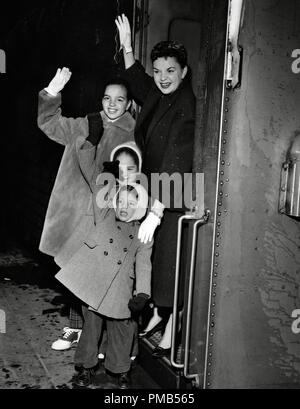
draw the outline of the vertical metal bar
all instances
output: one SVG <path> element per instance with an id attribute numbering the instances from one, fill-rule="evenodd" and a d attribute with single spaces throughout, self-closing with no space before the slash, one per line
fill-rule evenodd
<path id="1" fill-rule="evenodd" d="M 182 226 L 183 221 L 189 219 L 195 218 L 191 215 L 182 215 L 178 220 L 177 244 L 176 257 L 175 277 L 174 290 L 173 312 L 172 325 L 171 349 L 170 359 L 171 363 L 175 368 L 181 369 L 185 366 L 182 364 L 177 364 L 175 361 L 175 343 L 176 333 L 177 315 L 178 293 L 179 282 L 180 268 L 181 244 Z"/>
<path id="2" fill-rule="evenodd" d="M 207 332 L 206 337 L 205 358 L 205 362 L 203 382 L 203 389 L 207 388 L 206 387 L 207 377 L 208 355 L 209 340 L 210 320 L 211 311 L 212 293 L 213 270 L 214 266 L 214 258 L 216 235 L 216 220 L 218 201 L 218 193 L 220 177 L 220 169 L 221 149 L 222 131 L 224 111 L 225 85 L 226 72 L 227 62 L 227 56 L 226 49 L 227 51 L 228 33 L 228 25 L 230 9 L 231 5 L 231 1 L 228 1 L 227 20 L 227 29 L 225 42 L 224 47 L 224 55 L 225 55 L 223 71 L 223 87 L 222 94 L 221 113 L 219 133 L 218 163 L 217 172 L 216 189 L 215 196 L 214 223 L 214 229 L 212 249 L 211 260 L 210 282 L 209 289 L 208 311 L 207 320 Z"/>
<path id="3" fill-rule="evenodd" d="M 191 255 L 191 259 L 189 279 L 188 299 L 186 328 L 184 360 L 184 376 L 189 379 L 198 378 L 200 374 L 188 374 L 189 357 L 190 341 L 191 323 L 192 311 L 192 306 L 194 283 L 194 276 L 196 252 L 197 234 L 197 229 L 199 225 L 206 223 L 207 219 L 203 218 L 196 221 L 193 227 L 192 250 Z"/>

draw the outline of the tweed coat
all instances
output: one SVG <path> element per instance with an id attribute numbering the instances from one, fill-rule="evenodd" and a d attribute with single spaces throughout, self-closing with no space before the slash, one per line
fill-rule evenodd
<path id="1" fill-rule="evenodd" d="M 140 63 L 136 61 L 124 74 L 129 82 L 134 99 L 143 107 L 137 120 L 135 131 L 135 139 L 142 152 L 143 163 L 142 170 L 150 180 L 152 173 L 165 173 L 172 174 L 176 172 L 182 174 L 192 172 L 194 137 L 195 113 L 195 98 L 189 81 L 185 78 L 176 91 L 169 95 L 163 95 L 154 83 L 153 78 L 147 75 Z M 157 306 L 168 307 L 173 306 L 174 284 L 174 279 L 176 260 L 177 226 L 178 218 L 187 210 L 184 206 L 178 209 L 172 208 L 172 194 L 171 197 L 171 206 L 165 209 L 161 224 L 156 230 L 153 252 L 152 287 L 153 298 Z M 182 291 L 179 295 L 180 303 L 182 300 Z M 155 198 L 152 191 L 150 197 Z M 162 202 L 162 197 L 156 197 Z"/>
<path id="2" fill-rule="evenodd" d="M 89 125 L 87 117 L 69 118 L 62 116 L 61 107 L 61 93 L 54 97 L 50 95 L 43 89 L 39 94 L 38 115 L 38 126 L 49 138 L 65 146 L 63 155 L 49 202 L 39 247 L 40 251 L 49 255 L 56 257 L 62 246 L 79 225 L 91 227 L 93 223 L 91 207 L 91 190 L 85 180 L 78 161 L 78 152 L 85 140 L 89 134 Z M 112 150 L 121 143 L 134 139 L 134 130 L 135 122 L 128 111 L 116 121 L 110 123 L 103 112 L 101 113 L 104 131 L 96 152 L 96 158 L 100 173 L 104 161 L 108 161 Z M 85 216 L 85 222 L 82 224 L 82 216 Z"/>
<path id="3" fill-rule="evenodd" d="M 102 221 L 98 220 L 97 225 L 93 227 L 81 247 L 58 273 L 55 277 L 80 299 L 85 303 L 101 314 L 116 319 L 126 319 L 130 317 L 131 313 L 128 307 L 129 300 L 132 296 L 134 286 L 137 293 L 144 293 L 151 296 L 151 257 L 153 241 L 143 245 L 137 236 L 140 223 L 136 221 L 126 223 L 116 219 L 114 209 L 106 209 Z"/>

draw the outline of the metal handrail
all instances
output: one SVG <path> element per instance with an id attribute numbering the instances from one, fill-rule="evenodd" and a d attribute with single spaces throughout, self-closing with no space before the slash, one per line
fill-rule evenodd
<path id="1" fill-rule="evenodd" d="M 189 374 L 188 371 L 189 357 L 190 343 L 190 339 L 191 315 L 193 294 L 194 282 L 194 276 L 196 252 L 197 234 L 197 229 L 199 225 L 203 225 L 207 223 L 209 218 L 210 214 L 209 210 L 206 210 L 205 215 L 200 219 L 196 221 L 193 227 L 192 250 L 191 255 L 191 259 L 189 281 L 188 298 L 187 315 L 186 332 L 185 337 L 184 360 L 184 376 L 188 379 L 196 378 L 196 379 L 200 378 L 198 374 Z"/>
<path id="2" fill-rule="evenodd" d="M 170 360 L 171 364 L 176 368 L 181 369 L 185 366 L 183 364 L 179 364 L 175 362 L 175 339 L 176 335 L 177 313 L 178 294 L 179 278 L 180 266 L 181 246 L 182 224 L 184 220 L 194 219 L 195 217 L 191 214 L 181 216 L 178 220 L 177 245 L 176 256 L 175 278 L 174 291 L 173 310 L 172 325 L 171 348 Z"/>

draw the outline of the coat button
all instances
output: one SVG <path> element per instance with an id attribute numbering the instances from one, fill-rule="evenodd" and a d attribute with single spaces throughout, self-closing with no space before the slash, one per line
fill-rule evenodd
<path id="1" fill-rule="evenodd" d="M 121 260 L 119 260 L 117 264 L 120 265 L 122 264 Z"/>
<path id="2" fill-rule="evenodd" d="M 128 238 L 133 239 L 134 236 L 132 234 L 128 236 L 130 237 Z"/>
<path id="3" fill-rule="evenodd" d="M 108 252 L 106 251 L 104 251 L 104 255 L 107 256 L 108 254 Z"/>
<path id="4" fill-rule="evenodd" d="M 113 239 L 111 237 L 109 241 L 111 243 L 113 243 Z"/>

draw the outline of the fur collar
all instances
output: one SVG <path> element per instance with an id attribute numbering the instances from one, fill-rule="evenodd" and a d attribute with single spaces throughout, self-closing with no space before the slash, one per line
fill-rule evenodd
<path id="1" fill-rule="evenodd" d="M 108 119 L 103 110 L 100 112 L 103 122 L 103 127 L 105 128 L 108 126 L 112 126 L 120 128 L 126 132 L 130 132 L 134 130 L 135 126 L 135 121 L 131 114 L 127 111 L 119 118 L 113 122 Z"/>

